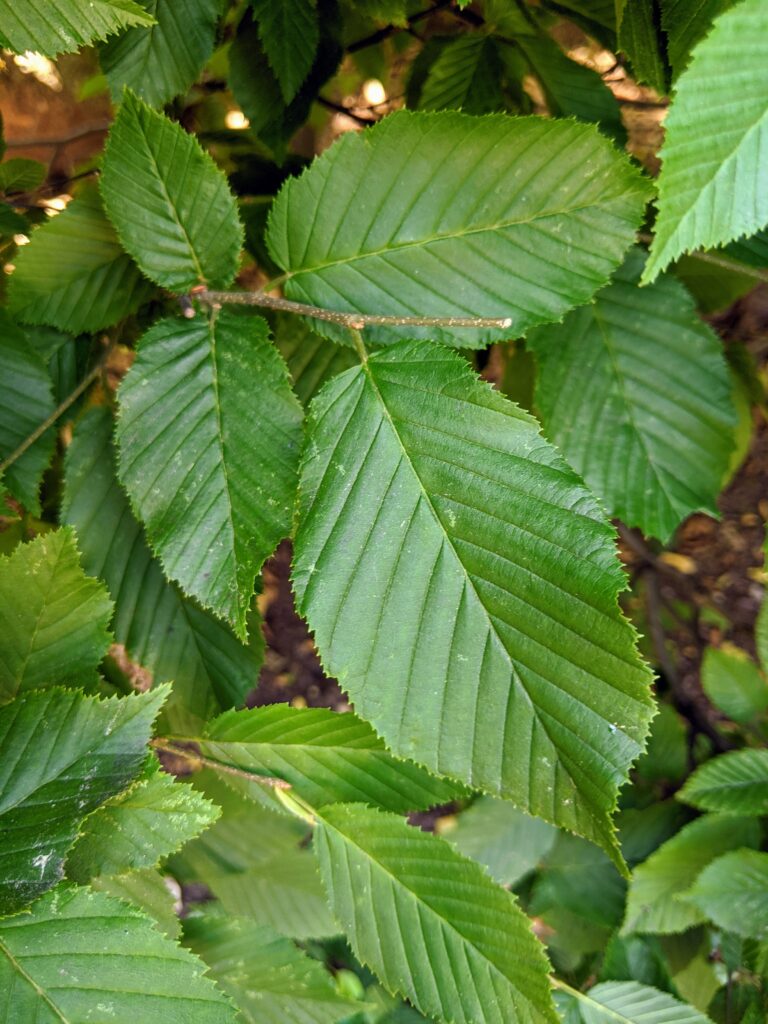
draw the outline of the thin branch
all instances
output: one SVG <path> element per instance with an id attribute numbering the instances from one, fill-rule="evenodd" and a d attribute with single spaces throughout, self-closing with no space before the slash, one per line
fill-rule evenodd
<path id="1" fill-rule="evenodd" d="M 279 790 L 290 790 L 292 785 L 285 780 L 277 777 L 260 775 L 243 770 L 206 757 L 200 754 L 175 745 L 171 739 L 155 738 L 149 743 L 155 750 L 179 757 L 193 763 L 214 769 L 214 770 Z"/>
<path id="2" fill-rule="evenodd" d="M 508 329 L 512 326 L 512 318 L 457 317 L 451 316 L 438 317 L 394 316 L 345 312 L 326 309 L 266 294 L 264 291 L 235 292 L 202 290 L 192 290 L 192 297 L 205 305 L 216 306 L 227 304 L 255 306 L 290 312 L 333 323 L 360 331 L 367 326 L 406 326 L 476 328 L 486 327 Z"/>
<path id="3" fill-rule="evenodd" d="M 4 460 L 0 464 L 0 475 L 23 455 L 25 451 L 33 445 L 80 396 L 100 374 L 105 364 L 108 352 L 92 369 L 83 379 L 68 397 Z"/>
<path id="4" fill-rule="evenodd" d="M 452 0 L 440 0 L 428 8 L 414 14 L 407 19 L 407 26 L 389 25 L 369 35 L 350 44 L 346 47 L 347 53 L 354 53 L 383 41 L 393 35 L 406 30 L 421 20 L 429 17 L 434 13 L 451 5 Z"/>
<path id="5" fill-rule="evenodd" d="M 13 149 L 43 147 L 58 148 L 94 134 L 106 133 L 111 125 L 108 121 L 103 123 L 79 129 L 65 136 L 50 138 L 34 138 L 7 140 L 6 149 Z"/>
<path id="6" fill-rule="evenodd" d="M 377 123 L 377 119 L 373 118 L 364 117 L 356 113 L 351 109 L 333 101 L 319 94 L 316 98 L 316 102 L 327 109 L 343 114 L 362 126 L 369 126 Z"/>

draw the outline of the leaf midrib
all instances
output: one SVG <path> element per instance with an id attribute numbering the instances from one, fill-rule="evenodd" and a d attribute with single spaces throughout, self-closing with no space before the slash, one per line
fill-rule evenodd
<path id="1" fill-rule="evenodd" d="M 58 1020 L 65 1024 L 75 1024 L 69 1018 L 65 1017 L 63 1013 L 47 994 L 27 972 L 4 942 L 0 938 L 0 951 L 6 956 L 12 967 L 17 973 L 36 993 L 55 1015 Z"/>

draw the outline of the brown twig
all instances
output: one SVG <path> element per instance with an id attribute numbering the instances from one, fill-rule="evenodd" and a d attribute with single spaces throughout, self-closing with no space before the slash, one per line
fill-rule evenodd
<path id="1" fill-rule="evenodd" d="M 193 763 L 212 768 L 217 771 L 263 785 L 274 789 L 287 790 L 292 788 L 290 783 L 283 779 L 272 776 L 264 776 L 253 773 L 228 765 L 182 747 L 176 746 L 171 739 L 155 738 L 149 743 L 155 750 L 181 758 Z"/>

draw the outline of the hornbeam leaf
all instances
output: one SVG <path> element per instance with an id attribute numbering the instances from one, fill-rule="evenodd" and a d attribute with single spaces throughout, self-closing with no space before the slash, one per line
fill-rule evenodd
<path id="1" fill-rule="evenodd" d="M 429 70 L 420 93 L 419 108 L 428 111 L 451 109 L 460 109 L 469 114 L 483 114 L 504 109 L 505 103 L 501 86 L 503 67 L 495 42 L 492 38 L 479 33 L 467 33 L 446 41 L 439 55 Z"/>
<path id="2" fill-rule="evenodd" d="M 583 1024 L 712 1024 L 710 1018 L 693 1007 L 656 988 L 633 981 L 612 981 L 596 985 L 586 993 L 571 991 L 578 999 Z"/>
<path id="3" fill-rule="evenodd" d="M 15 260 L 17 265 L 10 282 L 9 306 L 21 321 L 33 324 L 47 324 L 75 333 L 95 331 L 116 323 L 148 299 L 154 289 L 123 250 L 112 226 L 104 213 L 97 188 L 92 186 L 87 188 L 59 215 L 32 233 L 30 244 L 21 250 Z"/>
<path id="4" fill-rule="evenodd" d="M 679 281 L 667 276 L 647 290 L 636 287 L 646 260 L 642 252 L 635 248 L 608 287 L 598 293 L 594 303 L 571 312 L 561 324 L 537 328 L 528 339 L 540 369 L 536 395 L 546 433 L 616 517 L 666 541 L 684 517 L 701 509 L 717 514 L 715 504 L 731 454 L 736 421 L 730 376 L 718 337 L 697 317 L 693 301 Z"/>
<path id="5" fill-rule="evenodd" d="M 228 285 L 235 276 L 243 235 L 234 199 L 224 176 L 193 136 L 126 90 L 107 142 L 100 186 L 104 205 L 122 243 L 146 276 L 161 286 L 176 291 L 184 291 L 204 281 L 213 287 Z"/>
<path id="6" fill-rule="evenodd" d="M 630 60 L 634 77 L 638 81 L 651 86 L 662 94 L 667 92 L 667 71 L 666 64 L 662 51 L 662 43 L 657 25 L 657 17 L 653 0 L 615 0 L 618 37 L 618 47 Z"/>
<path id="7" fill-rule="evenodd" d="M 327 806 L 318 815 L 314 844 L 328 898 L 358 958 L 373 969 L 388 990 L 408 997 L 421 1012 L 455 1024 L 541 1024 L 558 1020 L 553 1006 L 545 954 L 512 894 L 495 884 L 480 866 L 458 854 L 447 842 L 409 826 L 400 817 L 352 803 Z"/>
<path id="8" fill-rule="evenodd" d="M 690 776 L 683 787 L 676 795 L 678 799 L 702 810 L 715 811 L 725 814 L 762 816 L 768 814 L 768 750 L 756 749 L 730 752 L 704 763 Z"/>
<path id="9" fill-rule="evenodd" d="M 481 346 L 491 339 L 523 334 L 533 324 L 557 320 L 571 307 L 584 302 L 607 281 L 631 241 L 650 191 L 647 182 L 593 127 L 573 122 L 494 115 L 478 118 L 455 112 L 419 113 L 399 111 L 362 133 L 347 133 L 299 177 L 287 180 L 272 207 L 266 239 L 275 262 L 288 273 L 284 287 L 287 297 L 332 309 L 370 314 L 512 318 L 511 329 L 378 327 L 367 330 L 372 341 L 385 342 L 423 336 L 461 346 Z"/>
<path id="10" fill-rule="evenodd" d="M 675 76 L 679 75 L 687 65 L 691 53 L 699 41 L 708 34 L 715 18 L 733 4 L 734 0 L 661 0 L 661 23 L 667 38 L 667 46 L 669 61 Z"/>
<path id="11" fill-rule="evenodd" d="M 67 876 L 75 881 L 85 882 L 95 875 L 116 874 L 129 870 L 157 866 L 160 860 L 175 852 L 186 842 L 196 836 L 219 817 L 221 811 L 197 790 L 160 771 L 157 761 L 152 763 L 148 776 L 126 792 L 119 794 L 96 810 L 87 820 L 81 834 L 67 859 Z"/>
<path id="12" fill-rule="evenodd" d="M 15 52 L 36 51 L 50 57 L 76 50 L 130 25 L 152 25 L 153 19 L 149 13 L 133 0 L 57 0 L 55 7 L 47 0 L 0 0 L 0 43 Z"/>
<path id="13" fill-rule="evenodd" d="M 288 367 L 294 392 L 306 407 L 324 383 L 344 370 L 356 365 L 359 361 L 351 348 L 335 344 L 313 332 L 302 318 L 286 314 L 279 314 L 275 319 L 275 338 L 277 346 Z"/>
<path id="14" fill-rule="evenodd" d="M 0 746 L 4 752 L 0 768 L 0 828 L 4 838 L 0 854 L 0 915 L 14 913 L 61 879 L 64 857 L 75 839 L 83 818 L 127 785 L 139 771 L 145 756 L 152 723 L 168 691 L 162 688 L 150 694 L 133 695 L 122 699 L 97 700 L 72 691 L 54 689 L 26 694 L 0 709 Z"/>
<path id="15" fill-rule="evenodd" d="M 225 311 L 210 320 L 170 318 L 156 324 L 143 336 L 135 362 L 120 387 L 117 435 L 120 452 L 120 476 L 168 576 L 178 581 L 185 591 L 231 623 L 243 640 L 257 572 L 280 540 L 290 532 L 301 431 L 302 409 L 290 389 L 286 367 L 269 339 L 268 327 L 264 319 Z"/>
<path id="16" fill-rule="evenodd" d="M 764 940 L 768 937 L 768 853 L 744 849 L 730 852 L 714 860 L 701 872 L 692 888 L 684 893 L 685 897 L 698 907 L 719 928 L 749 938 Z"/>
<path id="17" fill-rule="evenodd" d="M 236 1024 L 236 1013 L 225 997 L 204 974 L 204 966 L 199 959 L 164 936 L 142 911 L 103 893 L 75 887 L 54 891 L 36 903 L 30 913 L 0 921 L 0 1021 L 4 1024 L 56 1024 L 79 1021 L 106 1021 L 122 1024 L 155 1021 L 182 1021 L 186 1024 Z"/>
<path id="18" fill-rule="evenodd" d="M 690 64 L 678 80 L 675 97 L 666 120 L 655 235 L 643 281 L 648 282 L 682 253 L 721 245 L 762 229 L 768 221 L 768 166 L 763 156 L 768 142 L 768 34 L 765 30 L 765 5 L 763 0 L 744 0 L 718 18 L 711 32 L 694 50 Z"/>
<path id="19" fill-rule="evenodd" d="M 212 976 L 235 1000 L 246 1024 L 330 1024 L 350 1017 L 363 1007 L 338 991 L 329 972 L 318 962 L 271 928 L 242 918 L 197 913 L 185 918 L 184 939 L 193 951 L 208 964 Z"/>
<path id="20" fill-rule="evenodd" d="M 187 90 L 197 77 L 213 49 L 220 4 L 215 0 L 188 0 L 181 6 L 173 0 L 142 0 L 142 4 L 155 21 L 154 25 L 134 27 L 107 41 L 99 50 L 99 59 L 114 98 L 119 99 L 126 85 L 151 106 L 160 107 Z"/>
<path id="21" fill-rule="evenodd" d="M 20 545 L 7 557 L 0 558 L 0 618 L 3 624 L 0 634 L 0 704 L 12 700 L 19 691 L 67 683 L 83 685 L 91 682 L 111 640 L 108 627 L 114 608 L 103 585 L 85 575 L 81 566 L 72 530 L 66 528 L 39 536 L 27 544 Z"/>
<path id="22" fill-rule="evenodd" d="M 251 644 L 244 646 L 220 620 L 180 593 L 175 585 L 167 581 L 147 545 L 143 529 L 132 514 L 127 498 L 116 477 L 112 441 L 113 419 L 105 408 L 91 409 L 77 426 L 66 456 L 63 519 L 77 527 L 85 571 L 104 580 L 116 606 L 112 627 L 117 643 L 125 646 L 129 658 L 151 672 L 156 682 L 173 680 L 173 689 L 163 713 L 164 728 L 195 733 L 212 714 L 241 703 L 257 682 L 263 644 L 258 628 L 252 628 Z"/>
<path id="23" fill-rule="evenodd" d="M 614 534 L 592 496 L 541 435 L 534 419 L 477 379 L 459 355 L 425 342 L 408 342 L 382 351 L 329 383 L 313 402 L 302 470 L 293 584 L 326 666 L 348 692 L 359 715 L 370 721 L 394 753 L 509 800 L 525 811 L 593 839 L 621 863 L 609 817 L 631 761 L 640 753 L 652 711 L 650 674 L 635 650 L 633 632 L 616 605 L 625 581 L 615 555 Z"/>
<path id="24" fill-rule="evenodd" d="M 320 36 L 318 14 L 315 0 L 281 0 L 280 4 L 269 0 L 250 0 L 257 20 L 259 35 L 268 59 L 279 85 L 285 103 L 290 104 L 313 64 Z"/>
<path id="25" fill-rule="evenodd" d="M 166 935 L 174 940 L 181 937 L 181 923 L 176 910 L 176 894 L 177 884 L 175 880 L 153 868 L 145 868 L 114 875 L 101 875 L 91 879 L 90 887 L 99 892 L 103 892 L 132 904 L 140 909 L 155 921 Z"/>
<path id="26" fill-rule="evenodd" d="M 768 680 L 755 663 L 744 650 L 733 645 L 726 644 L 719 648 L 708 647 L 704 653 L 701 670 L 702 688 L 711 702 L 733 721 L 746 724 L 768 709 Z M 756 627 L 756 640 L 759 652 L 761 647 L 761 637 L 764 627 L 765 613 L 761 610 Z"/>
<path id="27" fill-rule="evenodd" d="M 295 709 L 282 703 L 248 710 L 226 713 L 211 723 L 202 739 L 196 740 L 203 755 L 238 769 L 284 779 L 305 799 L 314 806 L 335 802 L 365 802 L 403 813 L 445 804 L 462 795 L 461 788 L 433 777 L 418 765 L 394 758 L 369 725 L 352 714 L 337 714 L 328 709 Z"/>

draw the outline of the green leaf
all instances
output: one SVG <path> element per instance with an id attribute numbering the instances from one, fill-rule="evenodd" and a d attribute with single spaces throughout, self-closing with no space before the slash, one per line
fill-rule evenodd
<path id="1" fill-rule="evenodd" d="M 629 58 L 634 76 L 638 82 L 649 85 L 662 95 L 667 92 L 668 72 L 662 48 L 660 28 L 657 24 L 657 14 L 655 0 L 616 0 L 618 36 L 618 48 Z"/>
<path id="2" fill-rule="evenodd" d="M 46 165 L 34 160 L 19 158 L 14 158 L 0 164 L 0 192 L 7 193 L 21 193 L 35 190 L 40 186 L 47 176 L 47 169 Z"/>
<path id="3" fill-rule="evenodd" d="M 733 4 L 733 0 L 661 0 L 661 19 L 663 28 L 667 38 L 667 49 L 669 61 L 676 78 L 684 70 L 695 47 L 710 31 L 713 21 Z"/>
<path id="4" fill-rule="evenodd" d="M 153 18 L 134 0 L 57 0 L 55 8 L 46 0 L 0 0 L 0 42 L 15 52 L 36 51 L 50 57 L 76 50 L 130 25 L 150 25 Z"/>
<path id="5" fill-rule="evenodd" d="M 91 880 L 91 888 L 135 905 L 155 921 L 169 938 L 178 939 L 181 934 L 181 923 L 176 911 L 176 901 L 173 888 L 178 888 L 177 883 L 168 876 L 162 876 L 158 870 L 149 868 L 127 872 L 118 875 L 100 876 Z"/>
<path id="6" fill-rule="evenodd" d="M 178 581 L 184 590 L 233 624 L 240 638 L 246 638 L 246 620 L 254 591 L 254 578 L 279 541 L 290 533 L 301 432 L 301 408 L 290 388 L 285 365 L 269 340 L 268 326 L 262 318 L 225 311 L 212 318 L 169 318 L 154 325 L 142 338 L 135 362 L 120 387 L 117 435 L 120 452 L 119 474 L 168 576 Z"/>
<path id="7" fill-rule="evenodd" d="M 281 933 L 301 940 L 336 935 L 339 929 L 328 908 L 313 855 L 305 846 L 306 830 L 300 822 L 286 816 L 282 817 L 245 800 L 230 791 L 225 800 L 215 799 L 226 806 L 224 816 L 174 857 L 171 867 L 183 881 L 203 881 L 218 898 L 228 915 L 239 917 L 247 916 L 262 925 L 268 925 Z"/>
<path id="8" fill-rule="evenodd" d="M 738 815 L 768 815 L 768 749 L 735 751 L 725 754 L 704 763 L 690 776 L 685 785 L 676 795 L 678 799 L 700 809 Z"/>
<path id="9" fill-rule="evenodd" d="M 315 0 L 281 0 L 280 4 L 268 0 L 250 0 L 257 20 L 259 35 L 268 59 L 277 79 L 285 104 L 290 103 L 312 67 L 319 40 L 319 22 Z"/>
<path id="10" fill-rule="evenodd" d="M 698 877 L 693 887 L 684 894 L 698 909 L 718 927 L 745 937 L 765 940 L 768 936 L 768 853 L 743 849 L 728 853 L 709 864 Z"/>
<path id="11" fill-rule="evenodd" d="M 0 237 L 8 237 L 18 234 L 26 234 L 29 230 L 29 224 L 25 217 L 18 213 L 7 203 L 0 202 Z"/>
<path id="12" fill-rule="evenodd" d="M 495 41 L 490 37 L 477 32 L 463 34 L 446 41 L 437 58 L 431 66 L 422 87 L 419 100 L 419 108 L 427 111 L 452 110 L 462 110 L 467 114 L 479 115 L 504 109 L 505 104 L 501 86 L 503 67 Z"/>
<path id="13" fill-rule="evenodd" d="M 174 680 L 174 686 L 163 714 L 164 727 L 194 734 L 211 715 L 242 702 L 257 682 L 263 644 L 258 629 L 252 629 L 251 645 L 243 646 L 222 622 L 182 595 L 176 586 L 166 580 L 158 562 L 152 557 L 141 526 L 132 515 L 126 495 L 116 479 L 112 441 L 113 419 L 104 408 L 90 410 L 77 427 L 66 455 L 63 518 L 78 529 L 85 571 L 104 580 L 116 606 L 112 627 L 117 642 L 125 647 L 129 658 L 152 672 L 155 681 Z"/>
<path id="14" fill-rule="evenodd" d="M 152 107 L 162 107 L 176 96 L 186 92 L 195 80 L 213 51 L 220 4 L 215 0 L 189 0 L 181 7 L 172 0 L 141 0 L 141 4 L 153 18 L 156 23 L 148 27 L 140 26 L 128 29 L 99 48 L 99 59 L 114 99 L 120 100 L 125 85 Z"/>
<path id="15" fill-rule="evenodd" d="M 546 956 L 512 895 L 494 883 L 479 865 L 458 855 L 448 843 L 412 827 L 394 815 L 352 804 L 327 806 L 318 817 L 314 842 L 327 895 L 357 957 L 372 968 L 389 991 L 406 996 L 422 1013 L 459 1024 L 509 1024 L 557 1021 L 551 997 Z"/>
<path id="16" fill-rule="evenodd" d="M 751 266 L 762 268 L 768 267 L 768 228 L 749 237 L 740 239 L 731 243 L 723 249 L 725 254 Z"/>
<path id="17" fill-rule="evenodd" d="M 560 832 L 534 882 L 529 909 L 533 915 L 546 915 L 551 910 L 564 910 L 578 918 L 610 930 L 620 924 L 626 891 L 626 883 L 603 852 L 578 837 Z"/>
<path id="18" fill-rule="evenodd" d="M 338 310 L 389 315 L 511 317 L 511 330 L 401 327 L 376 327 L 366 332 L 373 342 L 417 336 L 477 348 L 491 339 L 524 333 L 532 324 L 559 319 L 570 306 L 585 302 L 615 269 L 637 226 L 650 189 L 638 173 L 592 126 L 546 119 L 491 116 L 478 119 L 457 112 L 419 113 L 399 111 L 363 133 L 347 133 L 300 176 L 287 181 L 272 207 L 267 240 L 276 263 L 289 273 L 284 287 L 287 297 Z"/>
<path id="19" fill-rule="evenodd" d="M 768 173 L 763 155 L 768 140 L 768 35 L 765 31 L 765 8 L 763 0 L 744 0 L 718 18 L 710 34 L 695 49 L 690 65 L 678 80 L 675 98 L 666 120 L 655 235 L 643 281 L 652 282 L 659 272 L 684 252 L 721 245 L 763 228 L 768 220 Z"/>
<path id="20" fill-rule="evenodd" d="M 138 772 L 145 757 L 152 723 L 166 695 L 165 689 L 121 699 L 99 700 L 71 691 L 54 689 L 26 694 L 0 710 L 0 745 L 4 751 L 0 768 L 0 826 L 4 840 L 0 855 L 0 914 L 12 914 L 54 885 L 62 876 L 64 859 L 85 816 L 126 786 Z"/>
<path id="21" fill-rule="evenodd" d="M 237 269 L 242 236 L 236 205 L 225 178 L 193 136 L 126 90 L 106 145 L 101 186 L 104 205 L 122 243 L 147 277 L 164 287 L 180 293 L 204 281 L 213 287 L 230 285 Z"/>
<path id="22" fill-rule="evenodd" d="M 15 260 L 16 269 L 10 280 L 9 307 L 23 322 L 34 324 L 48 324 L 73 333 L 90 332 L 112 325 L 134 311 L 148 299 L 154 289 L 142 276 L 133 262 L 123 250 L 111 225 L 104 214 L 97 187 L 89 186 L 60 214 L 33 232 L 29 245 L 21 249 Z"/>
<path id="23" fill-rule="evenodd" d="M 305 407 L 326 381 L 357 364 L 358 360 L 352 349 L 337 345 L 312 331 L 304 319 L 288 314 L 280 314 L 276 317 L 275 326 L 276 344 L 288 367 L 294 392 Z"/>
<path id="24" fill-rule="evenodd" d="M 41 535 L 29 543 L 20 545 L 9 557 L 0 557 L 0 618 L 4 624 L 0 636 L 0 704 L 12 700 L 18 692 L 69 683 L 83 686 L 91 682 L 111 640 L 108 628 L 113 606 L 103 585 L 85 575 L 81 567 L 73 531 L 65 528 Z"/>
<path id="25" fill-rule="evenodd" d="M 151 773 L 131 789 L 118 795 L 103 805 L 86 820 L 83 830 L 67 860 L 67 876 L 77 882 L 86 882 L 94 875 L 118 874 L 130 869 L 156 867 L 161 860 L 175 852 L 186 842 L 196 836 L 219 817 L 220 810 L 195 789 L 158 770 L 157 762 L 153 762 Z"/>
<path id="26" fill-rule="evenodd" d="M 600 983 L 585 993 L 570 990 L 578 999 L 583 1024 L 711 1024 L 710 1019 L 702 1013 L 665 992 L 633 981 Z"/>
<path id="27" fill-rule="evenodd" d="M 721 648 L 707 648 L 704 654 L 701 672 L 702 686 L 710 701 L 734 722 L 747 723 L 768 709 L 768 683 L 757 666 L 743 650 L 732 645 L 726 645 Z"/>
<path id="28" fill-rule="evenodd" d="M 635 652 L 633 631 L 619 612 L 616 599 L 625 582 L 616 559 L 613 532 L 587 490 L 540 435 L 535 420 L 475 378 L 459 355 L 426 343 L 408 342 L 383 351 L 329 383 L 313 402 L 302 474 L 293 579 L 300 611 L 307 618 L 325 664 L 394 753 L 513 802 L 521 809 L 584 835 L 618 856 L 610 817 L 619 785 L 641 748 L 651 714 L 650 674 Z"/>
<path id="29" fill-rule="evenodd" d="M 634 870 L 629 890 L 623 933 L 637 932 L 666 934 L 681 932 L 705 920 L 706 916 L 680 894 L 689 888 L 704 867 L 723 853 L 744 846 L 758 846 L 760 838 L 759 824 L 753 819 L 730 816 L 707 815 L 690 823 L 653 853 L 646 861 Z"/>
<path id="30" fill-rule="evenodd" d="M 540 367 L 536 400 L 548 435 L 616 517 L 666 541 L 684 517 L 702 508 L 716 514 L 715 502 L 729 462 L 736 419 L 731 394 L 731 382 L 719 339 L 697 316 L 693 302 L 681 283 L 667 276 L 645 291 L 637 288 L 644 263 L 643 253 L 635 248 L 608 287 L 599 293 L 594 303 L 571 312 L 562 324 L 539 328 L 528 339 Z"/>
<path id="31" fill-rule="evenodd" d="M 551 826 L 541 820 L 530 817 L 506 802 L 490 797 L 481 797 L 459 816 L 457 829 L 445 833 L 445 838 L 455 846 L 461 854 L 481 863 L 496 881 L 505 885 L 513 886 L 537 866 L 553 845 L 557 833 Z"/>
<path id="32" fill-rule="evenodd" d="M 0 921 L 0 989 L 5 992 L 8 1015 L 2 1016 L 3 1024 L 51 1024 L 74 1021 L 108 1021 L 117 1024 L 135 1024 L 139 1021 L 182 1021 L 186 1024 L 236 1024 L 236 1012 L 203 972 L 203 965 L 195 956 L 161 934 L 146 914 L 118 899 L 83 888 L 68 888 L 51 893 L 33 906 L 31 913 Z"/>
<path id="33" fill-rule="evenodd" d="M 362 1006 L 340 994 L 330 974 L 324 967 L 271 928 L 242 918 L 197 914 L 186 918 L 184 924 L 185 943 L 208 964 L 212 976 L 237 1003 L 246 1024 L 332 1024 L 355 1013 Z"/>
<path id="34" fill-rule="evenodd" d="M 256 774 L 283 778 L 305 799 L 314 806 L 343 801 L 369 803 L 403 813 L 448 803 L 462 794 L 461 788 L 437 779 L 415 764 L 394 758 L 369 725 L 350 713 L 337 714 L 327 708 L 295 709 L 282 703 L 243 711 L 225 713 L 209 725 L 203 738 L 195 741 L 204 755 L 225 765 Z"/>
<path id="35" fill-rule="evenodd" d="M 689 759 L 687 722 L 668 704 L 661 704 L 652 723 L 646 750 L 638 760 L 635 769 L 638 775 L 645 780 L 652 781 L 680 782 L 687 775 Z"/>
<path id="36" fill-rule="evenodd" d="M 44 362 L 31 347 L 22 331 L 4 311 L 0 311 L 0 461 L 10 456 L 54 411 L 54 404 L 51 379 Z M 30 446 L 4 471 L 3 482 L 8 491 L 35 515 L 40 515 L 39 490 L 43 474 L 52 457 L 55 439 L 53 431 L 48 430 Z"/>

